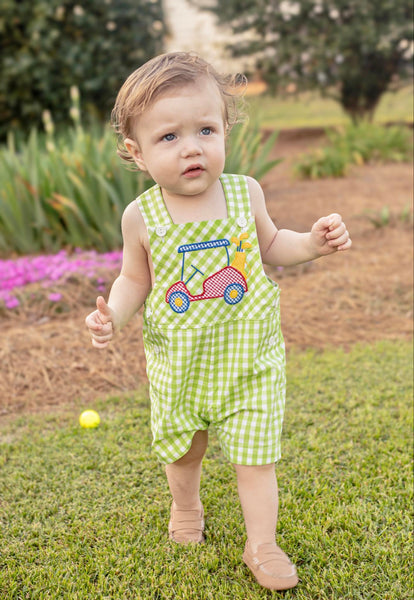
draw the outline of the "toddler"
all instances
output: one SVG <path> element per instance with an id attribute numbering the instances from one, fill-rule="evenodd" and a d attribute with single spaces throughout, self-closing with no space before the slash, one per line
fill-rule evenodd
<path id="1" fill-rule="evenodd" d="M 122 268 L 110 291 L 108 302 L 98 296 L 95 310 L 85 319 L 95 347 L 102 349 L 144 304 L 144 342 L 150 386 L 153 449 L 164 465 L 172 498 L 169 539 L 182 544 L 204 542 L 204 513 L 199 494 L 202 461 L 207 445 L 209 426 L 213 424 L 225 457 L 234 465 L 247 534 L 243 560 L 261 585 L 272 590 L 292 589 L 298 582 L 295 566 L 275 542 L 278 502 L 275 462 L 280 458 L 280 444 L 285 398 L 285 358 L 279 311 L 279 287 L 264 274 L 263 264 L 283 266 L 293 265 L 350 248 L 352 241 L 339 214 L 321 217 L 307 234 L 277 229 L 267 212 L 262 188 L 252 177 L 224 174 L 226 138 L 237 117 L 237 87 L 243 80 L 220 75 L 207 62 L 192 54 L 178 52 L 157 56 L 131 74 L 119 92 L 113 112 L 113 122 L 120 136 L 119 155 L 150 175 L 156 184 L 128 205 L 121 220 L 124 244 Z"/>

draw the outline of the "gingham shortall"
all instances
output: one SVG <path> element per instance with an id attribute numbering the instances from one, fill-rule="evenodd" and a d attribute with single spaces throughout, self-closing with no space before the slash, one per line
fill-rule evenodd
<path id="1" fill-rule="evenodd" d="M 155 276 L 154 286 L 145 303 L 143 332 L 151 401 L 151 423 L 154 450 L 162 463 L 175 462 L 189 450 L 195 432 L 214 426 L 225 456 L 234 464 L 261 465 L 277 461 L 280 457 L 280 441 L 285 399 L 285 361 L 284 344 L 280 328 L 279 287 L 264 274 L 247 184 L 245 176 L 221 175 L 221 181 L 227 204 L 227 219 L 179 224 L 174 225 L 165 204 L 158 184 L 136 198 L 148 231 Z"/>

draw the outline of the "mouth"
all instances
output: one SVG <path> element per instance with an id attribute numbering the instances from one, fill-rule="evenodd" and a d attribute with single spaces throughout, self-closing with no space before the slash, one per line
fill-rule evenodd
<path id="1" fill-rule="evenodd" d="M 193 164 L 186 168 L 183 174 L 185 178 L 190 178 L 199 176 L 204 170 L 204 168 L 199 164 Z"/>

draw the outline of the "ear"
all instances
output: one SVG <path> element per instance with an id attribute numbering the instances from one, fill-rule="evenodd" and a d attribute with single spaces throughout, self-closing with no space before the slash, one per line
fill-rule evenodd
<path id="1" fill-rule="evenodd" d="M 129 138 L 124 139 L 124 144 L 128 151 L 132 156 L 139 169 L 143 171 L 147 171 L 146 165 L 143 159 L 142 153 L 137 143 L 133 140 Z"/>

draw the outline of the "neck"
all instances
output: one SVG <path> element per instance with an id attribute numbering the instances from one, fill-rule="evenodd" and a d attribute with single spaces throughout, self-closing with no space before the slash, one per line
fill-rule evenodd
<path id="1" fill-rule="evenodd" d="M 201 194 L 193 195 L 180 195 L 171 193 L 162 188 L 161 190 L 165 204 L 173 222 L 177 224 L 189 222 L 196 222 L 227 218 L 227 207 L 224 192 L 220 180 L 219 180 Z"/>

